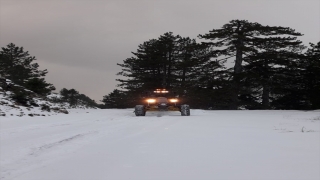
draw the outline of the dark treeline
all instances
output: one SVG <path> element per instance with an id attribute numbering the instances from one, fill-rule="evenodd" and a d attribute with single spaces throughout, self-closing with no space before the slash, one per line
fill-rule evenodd
<path id="1" fill-rule="evenodd" d="M 87 96 L 83 94 L 80 94 L 77 90 L 73 89 L 68 89 L 64 88 L 60 90 L 60 92 L 61 98 L 57 98 L 56 102 L 65 102 L 69 103 L 71 107 L 76 107 L 80 105 L 82 106 L 93 107 L 97 107 L 98 105 L 96 102 Z"/>
<path id="2" fill-rule="evenodd" d="M 48 72 L 47 70 L 40 70 L 37 62 L 36 64 L 36 57 L 30 55 L 28 51 L 24 51 L 24 47 L 19 47 L 12 43 L 9 43 L 6 47 L 2 47 L 0 51 L 0 77 L 10 80 L 15 84 L 25 87 L 12 89 L 13 95 L 12 93 L 11 98 L 15 100 L 19 103 L 27 106 L 33 103 L 32 97 L 23 89 L 25 88 L 32 91 L 40 96 L 45 97 L 51 93 L 56 88 L 51 84 L 46 82 L 45 77 Z M 74 89 L 69 90 L 64 88 L 60 92 L 61 98 L 55 100 L 61 102 L 68 102 L 72 108 L 79 105 L 90 107 L 98 107 L 97 103 L 85 95 L 80 93 Z"/>
<path id="3" fill-rule="evenodd" d="M 165 88 L 179 92 L 185 102 L 189 103 L 192 108 L 215 109 L 320 109 L 320 42 L 316 44 L 310 44 L 309 48 L 305 47 L 298 38 L 302 34 L 288 27 L 268 26 L 241 20 L 232 20 L 218 29 L 214 29 L 205 34 L 201 34 L 197 37 L 204 41 L 198 44 L 195 39 L 179 36 L 169 32 L 162 35 L 158 38 L 149 40 L 139 45 L 136 52 L 132 52 L 133 56 L 118 64 L 123 70 L 116 75 L 122 76 L 119 80 L 119 87 L 124 90 L 115 90 L 102 98 L 106 108 L 123 108 L 132 107 L 138 103 L 142 91 L 160 88 Z"/>

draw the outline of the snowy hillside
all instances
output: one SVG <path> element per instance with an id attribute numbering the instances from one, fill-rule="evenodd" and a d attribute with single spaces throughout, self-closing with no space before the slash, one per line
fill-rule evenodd
<path id="1" fill-rule="evenodd" d="M 192 110 L 190 117 L 183 117 L 177 112 L 170 112 L 162 114 L 148 112 L 145 117 L 134 117 L 133 109 L 117 110 L 92 110 L 70 110 L 70 114 L 59 114 L 55 116 L 24 117 L 10 116 L 0 117 L 0 168 L 2 180 L 102 180 L 108 179 L 113 180 L 193 180 L 197 179 L 206 180 L 243 180 L 320 180 L 320 111 L 214 111 Z"/>
<path id="2" fill-rule="evenodd" d="M 20 116 L 18 117 L 27 116 L 47 116 L 56 115 L 60 113 L 69 114 L 68 109 L 72 108 L 68 103 L 60 102 L 56 101 L 62 97 L 58 94 L 53 93 L 47 96 L 40 96 L 33 92 L 21 86 L 17 85 L 6 79 L 3 84 L 0 84 L 0 116 Z M 24 93 L 28 100 L 26 100 L 26 104 L 24 105 L 18 102 L 14 98 L 14 91 L 18 91 Z M 72 109 L 86 109 L 86 106 L 82 105 L 77 106 Z M 7 88 L 2 88 L 5 86 Z"/>

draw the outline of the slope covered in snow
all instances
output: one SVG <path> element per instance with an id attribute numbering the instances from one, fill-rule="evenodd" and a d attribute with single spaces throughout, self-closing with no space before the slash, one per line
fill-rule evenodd
<path id="1" fill-rule="evenodd" d="M 320 111 L 214 111 L 192 110 L 190 117 L 183 117 L 177 112 L 170 112 L 162 114 L 148 112 L 145 117 L 134 117 L 133 109 L 117 110 L 73 110 L 67 115 L 61 113 L 55 116 L 23 117 L 12 116 L 0 117 L 0 162 L 1 180 L 12 180 L 86 180 L 91 179 L 98 180 L 113 179 L 146 180 L 155 179 L 159 180 L 198 179 L 217 179 L 232 180 L 236 179 L 275 180 L 320 180 Z"/>
<path id="2" fill-rule="evenodd" d="M 79 103 L 80 104 L 74 107 L 70 107 L 70 103 L 62 102 L 61 100 L 62 96 L 56 93 L 52 93 L 48 95 L 44 96 L 39 95 L 25 88 L 14 83 L 7 79 L 1 79 L 0 88 L 0 116 L 20 116 L 18 117 L 27 116 L 47 116 L 56 115 L 60 113 L 68 114 L 68 109 L 84 109 L 91 108 Z M 23 101 L 23 104 L 18 101 Z"/>

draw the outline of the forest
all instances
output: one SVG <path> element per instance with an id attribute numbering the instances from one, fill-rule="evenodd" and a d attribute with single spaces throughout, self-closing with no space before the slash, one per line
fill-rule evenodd
<path id="1" fill-rule="evenodd" d="M 123 69 L 119 73 L 118 86 L 121 90 L 117 89 L 107 95 L 102 100 L 107 108 L 127 108 L 139 103 L 139 99 L 143 91 L 159 88 L 164 88 L 178 92 L 182 97 L 192 108 L 209 109 L 296 109 L 303 110 L 320 108 L 320 41 L 316 44 L 310 43 L 308 48 L 299 38 L 304 35 L 289 27 L 273 26 L 264 25 L 243 20 L 232 20 L 224 25 L 219 29 L 214 29 L 206 33 L 198 35 L 199 42 L 189 37 L 182 37 L 171 32 L 165 33 L 156 39 L 151 39 L 140 44 L 135 52 L 132 52 L 132 56 L 117 64 Z"/>
<path id="2" fill-rule="evenodd" d="M 100 104 L 74 89 L 61 89 L 60 94 L 65 102 L 76 105 L 79 99 L 90 106 L 104 108 L 131 108 L 139 103 L 143 91 L 163 88 L 177 92 L 184 101 L 189 104 L 192 108 L 229 110 L 242 109 L 292 109 L 303 110 L 320 109 L 320 40 L 317 44 L 310 43 L 306 45 L 298 38 L 304 35 L 289 27 L 271 26 L 245 20 L 232 20 L 218 29 L 213 29 L 206 33 L 200 34 L 196 38 L 183 37 L 172 32 L 167 32 L 154 39 L 150 39 L 138 45 L 137 50 L 128 58 L 117 64 L 122 69 L 118 74 L 118 86 L 111 92 L 103 97 Z M 21 47 L 11 43 L 0 50 L 0 75 L 9 80 L 41 95 L 47 95 L 56 89 L 53 85 L 45 81 L 45 75 L 49 72 L 45 70 L 39 70 L 39 65 L 33 61 L 37 60 Z M 25 97 L 20 92 L 15 92 L 15 99 L 23 101 Z"/>

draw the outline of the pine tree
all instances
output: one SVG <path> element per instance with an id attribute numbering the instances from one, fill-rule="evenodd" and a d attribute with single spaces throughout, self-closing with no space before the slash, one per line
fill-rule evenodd
<path id="1" fill-rule="evenodd" d="M 186 99 L 196 108 L 201 108 L 205 109 L 209 108 L 218 109 L 225 109 L 225 102 L 228 101 L 229 94 L 224 92 L 230 92 L 227 90 L 229 83 L 228 84 L 229 71 L 224 67 L 225 60 L 215 59 L 216 55 L 212 53 L 211 49 L 206 46 L 199 44 L 194 44 L 191 53 L 191 58 L 188 62 L 187 66 L 187 79 L 186 81 L 188 86 L 184 87 L 187 91 L 186 95 Z"/>
<path id="2" fill-rule="evenodd" d="M 231 94 L 231 100 L 230 109 L 237 109 L 239 105 L 238 97 L 241 87 L 240 81 L 241 81 L 242 66 L 243 56 L 246 53 L 251 52 L 256 50 L 252 46 L 251 41 L 251 37 L 257 35 L 256 29 L 260 28 L 262 26 L 257 23 L 251 23 L 245 20 L 232 20 L 227 24 L 223 25 L 221 29 L 214 29 L 203 35 L 199 35 L 199 37 L 207 40 L 211 40 L 211 42 L 203 43 L 209 46 L 214 48 L 217 54 L 221 56 L 225 56 L 228 58 L 235 57 L 235 62 L 233 74 L 233 80 Z"/>
<path id="3" fill-rule="evenodd" d="M 125 108 L 130 107 L 130 103 L 128 103 L 127 97 L 126 93 L 117 89 L 115 89 L 115 90 L 107 95 L 103 96 L 103 100 L 100 102 L 102 102 L 106 105 L 103 106 L 106 108 Z"/>
<path id="4" fill-rule="evenodd" d="M 79 94 L 78 99 L 78 100 L 82 102 L 82 104 L 88 107 L 98 107 L 98 104 L 94 101 L 96 100 L 93 100 L 84 94 Z"/>
<path id="5" fill-rule="evenodd" d="M 9 43 L 5 49 L 4 46 L 0 52 L 0 74 L 4 77 L 11 80 L 15 83 L 20 85 L 24 85 L 25 82 L 29 79 L 34 78 L 38 78 L 43 77 L 47 74 L 47 70 L 39 70 L 39 65 L 33 62 L 37 59 L 33 56 L 29 56 L 31 55 L 27 52 L 29 51 L 24 51 L 23 47 L 18 47 L 14 45 L 16 44 L 10 43 L 10 45 Z"/>
<path id="6" fill-rule="evenodd" d="M 60 95 L 62 96 L 61 100 L 63 101 L 61 102 L 66 102 L 70 104 L 71 107 L 81 106 L 92 107 L 98 107 L 98 104 L 93 100 L 84 94 L 80 94 L 79 91 L 78 91 L 74 89 L 70 89 L 62 88 L 60 91 Z"/>
<path id="7" fill-rule="evenodd" d="M 26 81 L 28 82 L 25 83 L 25 87 L 30 90 L 40 95 L 46 95 L 50 93 L 51 91 L 55 90 L 55 87 L 51 84 L 46 82 L 44 78 L 32 78 Z"/>
<path id="8" fill-rule="evenodd" d="M 212 59 L 213 55 L 209 47 L 196 43 L 196 40 L 188 37 L 183 38 L 178 35 L 174 35 L 171 33 L 166 33 L 157 39 L 150 40 L 141 44 L 136 52 L 133 52 L 134 57 L 126 59 L 123 63 L 118 65 L 122 67 L 122 71 L 117 74 L 127 77 L 127 79 L 117 79 L 120 83 L 119 86 L 125 90 L 130 102 L 138 101 L 141 93 L 144 91 L 159 88 L 166 88 L 170 90 L 174 90 L 177 94 L 184 95 L 185 102 L 189 102 L 195 105 L 194 107 L 208 107 L 209 102 L 216 102 L 217 97 L 211 98 L 207 98 L 213 96 L 213 91 L 217 92 L 221 90 L 221 81 L 225 81 L 225 70 L 223 66 L 224 60 L 221 61 Z M 201 93 L 201 96 L 196 94 L 194 93 Z"/>
<path id="9" fill-rule="evenodd" d="M 316 43 L 318 44 L 314 44 L 310 43 L 310 47 L 305 54 L 304 58 L 301 58 L 300 63 L 301 70 L 302 80 L 301 84 L 303 84 L 304 99 L 305 105 L 307 109 L 320 109 L 320 100 L 319 96 L 320 88 L 320 42 Z"/>
<path id="10" fill-rule="evenodd" d="M 122 62 L 123 64 L 118 63 L 117 65 L 121 66 L 123 68 L 122 71 L 117 74 L 128 78 L 124 80 L 122 79 L 117 79 L 120 83 L 118 86 L 129 91 L 138 91 L 144 88 L 155 88 L 161 86 L 161 82 L 162 78 L 160 73 L 160 69 L 159 65 L 161 65 L 161 56 L 158 52 L 157 48 L 158 44 L 158 41 L 153 39 L 149 41 L 145 42 L 139 46 L 138 52 L 132 52 L 135 57 L 128 58 Z"/>
<path id="11" fill-rule="evenodd" d="M 223 25 L 221 29 L 214 29 L 207 34 L 203 35 L 199 35 L 199 37 L 211 41 L 203 43 L 207 45 L 216 49 L 214 52 L 219 55 L 224 57 L 229 58 L 235 57 L 235 61 L 232 79 L 231 101 L 230 105 L 230 109 L 237 109 L 241 105 L 239 101 L 239 97 L 241 97 L 242 92 L 245 88 L 244 89 L 243 68 L 243 64 L 244 56 L 260 53 L 259 48 L 266 48 L 266 42 L 271 47 L 275 45 L 277 47 L 290 47 L 290 43 L 286 44 L 288 41 L 296 39 L 293 37 L 288 37 L 287 39 L 278 37 L 282 35 L 301 36 L 302 35 L 289 28 L 264 26 L 258 23 L 252 23 L 245 20 L 232 20 L 227 24 Z M 287 42 L 281 42 L 281 40 L 287 40 Z M 267 88 L 264 89 L 267 91 Z"/>
<path id="12" fill-rule="evenodd" d="M 60 94 L 62 95 L 62 98 L 64 101 L 69 103 L 71 107 L 76 107 L 79 103 L 79 97 L 80 95 L 78 91 L 74 89 L 71 89 L 69 90 L 65 88 L 64 88 L 60 90 Z"/>
<path id="13" fill-rule="evenodd" d="M 256 45 L 258 51 L 251 54 L 244 58 L 244 61 L 248 63 L 246 66 L 247 74 L 254 73 L 254 78 L 251 78 L 251 82 L 259 85 L 262 89 L 262 96 L 261 96 L 263 109 L 271 109 L 270 102 L 271 100 L 284 93 L 284 91 L 278 93 L 274 90 L 279 89 L 286 87 L 288 92 L 293 91 L 299 87 L 294 87 L 297 77 L 299 69 L 297 67 L 297 63 L 300 56 L 304 47 L 301 41 L 297 40 L 297 36 L 301 36 L 301 34 L 290 28 L 278 27 L 267 27 L 265 31 L 274 32 L 267 37 L 260 38 Z M 273 94 L 273 97 L 270 95 Z M 291 98 L 292 100 L 295 98 Z"/>
<path id="14" fill-rule="evenodd" d="M 177 71 L 176 67 L 178 59 L 178 42 L 181 38 L 179 35 L 175 36 L 171 33 L 166 33 L 157 39 L 153 39 L 143 43 L 144 44 L 139 45 L 137 52 L 131 52 L 135 56 L 124 60 L 123 64 L 117 64 L 124 69 L 116 75 L 120 75 L 130 78 L 126 80 L 120 79 L 116 80 L 120 82 L 119 86 L 130 91 L 136 91 L 142 89 L 169 88 L 176 86 L 175 82 Z"/>

